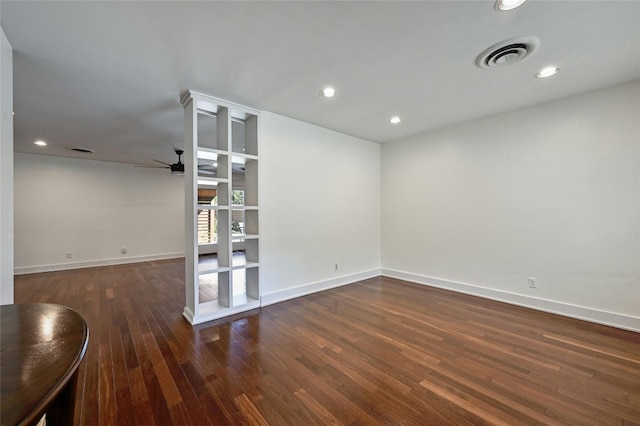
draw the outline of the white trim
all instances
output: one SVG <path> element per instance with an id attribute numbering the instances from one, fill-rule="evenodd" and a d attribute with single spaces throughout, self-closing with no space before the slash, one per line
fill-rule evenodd
<path id="1" fill-rule="evenodd" d="M 260 308 L 259 302 L 257 301 L 247 303 L 236 307 L 226 307 L 218 311 L 200 313 L 194 316 L 186 306 L 183 312 L 183 315 L 191 325 L 196 325 L 207 322 L 252 310 Z"/>
<path id="2" fill-rule="evenodd" d="M 194 315 L 194 314 L 189 307 L 185 307 L 183 311 L 183 316 L 186 318 L 189 323 L 193 325 Z"/>
<path id="3" fill-rule="evenodd" d="M 310 283 L 295 287 L 262 295 L 261 298 L 261 306 L 266 306 L 303 296 L 322 291 L 368 279 L 377 277 L 381 275 L 380 269 L 372 269 L 374 270 L 365 271 L 353 274 L 338 277 L 327 280 Z"/>
<path id="4" fill-rule="evenodd" d="M 382 268 L 362 272 L 303 285 L 262 295 L 260 306 L 266 306 L 318 292 L 372 278 L 383 276 L 494 300 L 528 308 L 637 332 L 640 332 L 640 317 L 636 317 L 575 305 L 544 299 L 438 278 L 390 269 Z M 18 268 L 14 269 L 14 275 L 68 270 L 92 267 L 135 263 L 158 260 L 164 260 L 184 257 L 184 253 L 169 253 L 171 254 L 142 256 L 116 259 L 110 259 Z M 219 317 L 215 315 L 204 315 L 196 318 L 185 308 L 183 314 L 188 321 L 193 324 L 210 321 Z M 239 309 L 225 312 L 225 316 L 258 307 L 252 304 L 248 309 Z"/>
<path id="5" fill-rule="evenodd" d="M 217 106 L 221 106 L 226 108 L 230 110 L 233 109 L 241 110 L 244 113 L 248 113 L 256 116 L 260 114 L 260 110 L 255 109 L 236 103 L 218 98 L 195 91 L 189 89 L 182 97 L 180 101 L 183 107 L 192 99 L 199 101 L 204 101 L 209 102 Z M 201 109 L 197 108 L 197 102 L 196 105 L 196 110 L 198 111 Z M 212 115 L 216 115 L 215 113 L 211 113 Z"/>
<path id="6" fill-rule="evenodd" d="M 178 258 L 182 258 L 186 255 L 183 253 L 168 253 L 168 254 L 140 256 L 132 257 L 98 260 L 74 262 L 58 264 L 32 266 L 24 267 L 18 267 L 14 268 L 14 275 L 21 275 L 35 273 L 60 271 L 102 266 L 107 266 L 123 264 L 137 263 L 151 261 L 164 260 Z"/>
<path id="7" fill-rule="evenodd" d="M 628 330 L 640 333 L 640 318 L 601 310 L 544 299 L 463 283 L 400 271 L 382 268 L 380 272 L 382 276 L 394 278 L 419 284 L 435 287 L 494 300 L 541 311 Z"/>

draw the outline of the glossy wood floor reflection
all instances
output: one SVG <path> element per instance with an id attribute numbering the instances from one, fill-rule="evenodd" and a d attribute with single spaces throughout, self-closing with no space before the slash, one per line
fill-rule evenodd
<path id="1" fill-rule="evenodd" d="M 192 328 L 181 315 L 184 303 L 183 260 L 167 261 L 20 276 L 16 276 L 16 302 L 50 302 L 69 306 L 82 314 L 90 327 L 90 344 L 80 371 L 76 419 L 81 425 L 214 425 L 237 424 L 275 425 L 356 424 L 458 425 L 481 424 L 517 425 L 530 424 L 629 425 L 640 424 L 640 334 L 629 332 L 385 278 L 377 278 L 274 305 L 242 315 Z"/>

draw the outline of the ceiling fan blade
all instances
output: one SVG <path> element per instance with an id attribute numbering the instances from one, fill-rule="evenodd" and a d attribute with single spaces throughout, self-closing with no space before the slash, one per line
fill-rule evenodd
<path id="1" fill-rule="evenodd" d="M 171 167 L 169 166 L 157 166 L 139 165 L 134 165 L 134 167 L 145 168 L 153 168 L 168 169 Z"/>
<path id="2" fill-rule="evenodd" d="M 165 165 L 170 167 L 171 165 L 172 164 L 168 163 L 158 160 L 154 159 L 151 160 Z"/>

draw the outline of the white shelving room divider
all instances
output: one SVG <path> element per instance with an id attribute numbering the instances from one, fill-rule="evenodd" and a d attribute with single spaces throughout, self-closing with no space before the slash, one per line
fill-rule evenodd
<path id="1" fill-rule="evenodd" d="M 259 307 L 260 303 L 260 263 L 259 206 L 258 111 L 189 90 L 182 99 L 185 115 L 184 140 L 185 186 L 185 216 L 186 304 L 183 314 L 191 324 L 197 324 Z"/>

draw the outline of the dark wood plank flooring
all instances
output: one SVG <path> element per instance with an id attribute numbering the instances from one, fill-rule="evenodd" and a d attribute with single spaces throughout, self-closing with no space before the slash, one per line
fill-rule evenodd
<path id="1" fill-rule="evenodd" d="M 181 316 L 184 304 L 184 264 L 182 260 L 164 261 L 15 276 L 15 303 L 38 302 L 65 304 L 82 314 L 90 328 L 90 343 L 80 370 L 76 420 L 81 425 L 213 425 L 236 424 L 275 425 L 349 424 L 466 425 L 474 424 L 519 425 L 527 424 L 640 425 L 640 334 L 386 278 L 376 278 L 285 302 L 233 317 L 193 327 Z"/>

